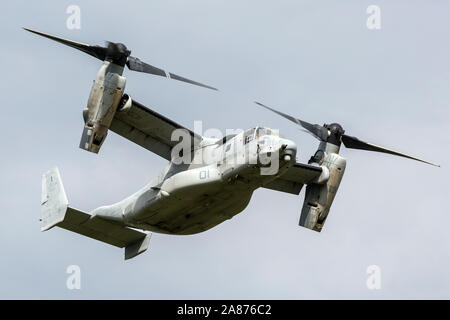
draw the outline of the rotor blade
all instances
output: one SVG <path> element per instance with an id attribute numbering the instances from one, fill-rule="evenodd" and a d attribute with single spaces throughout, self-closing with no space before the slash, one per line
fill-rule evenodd
<path id="1" fill-rule="evenodd" d="M 395 151 L 379 146 L 359 140 L 358 138 L 350 136 L 344 134 L 342 137 L 342 141 L 345 147 L 352 149 L 358 149 L 362 150 L 378 152 L 385 153 L 402 157 L 422 162 L 433 166 L 440 167 L 440 165 L 425 161 L 421 159 L 414 157 Z"/>
<path id="2" fill-rule="evenodd" d="M 320 140 L 325 141 L 327 141 L 326 140 L 328 136 L 328 129 L 322 126 L 316 124 L 312 124 L 302 120 L 293 117 L 282 112 L 276 110 L 263 104 L 256 101 L 255 102 L 256 104 L 278 114 L 283 117 L 301 126 L 307 130 L 315 137 Z"/>
<path id="3" fill-rule="evenodd" d="M 57 37 L 51 35 L 27 28 L 22 28 L 27 31 L 49 39 L 56 41 L 65 45 L 84 52 L 96 58 L 101 60 L 105 60 L 106 54 L 107 49 L 99 46 L 93 46 L 83 43 L 65 39 Z"/>
<path id="4" fill-rule="evenodd" d="M 135 57 L 129 56 L 127 61 L 127 65 L 130 70 L 161 76 L 172 79 L 188 83 L 217 91 L 218 89 L 183 77 L 177 75 L 166 71 L 143 62 L 139 59 Z"/>
<path id="5" fill-rule="evenodd" d="M 318 139 L 318 137 L 314 135 L 314 134 L 307 130 L 303 128 L 298 128 L 298 130 L 306 133 L 317 139 Z"/>
<path id="6" fill-rule="evenodd" d="M 98 46 L 93 46 L 82 43 L 69 40 L 61 38 L 47 34 L 41 32 L 26 28 L 22 28 L 27 31 L 38 35 L 58 42 L 76 49 L 86 53 L 101 60 L 105 60 L 107 48 L 102 47 Z"/>

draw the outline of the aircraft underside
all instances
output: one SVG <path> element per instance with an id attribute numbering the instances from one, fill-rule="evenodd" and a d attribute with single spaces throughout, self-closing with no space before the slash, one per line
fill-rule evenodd
<path id="1" fill-rule="evenodd" d="M 157 211 L 149 212 L 146 218 L 135 225 L 138 228 L 150 231 L 169 234 L 186 235 L 199 233 L 207 230 L 231 218 L 245 209 L 250 201 L 253 192 L 248 185 L 243 184 L 226 187 L 224 191 L 210 195 L 203 195 L 195 199 L 182 200 L 178 199 L 167 199 L 171 203 L 170 207 L 161 209 Z"/>
<path id="2" fill-rule="evenodd" d="M 190 187 L 179 191 L 171 192 L 169 196 L 163 197 L 154 203 L 145 210 L 141 211 L 132 221 L 128 221 L 128 224 L 133 225 L 137 228 L 155 232 L 170 234 L 185 235 L 199 233 L 207 230 L 231 218 L 245 209 L 248 204 L 255 189 L 261 186 L 265 180 L 274 178 L 259 176 L 259 169 L 249 167 L 241 172 L 238 176 L 232 179 L 221 179 L 209 184 L 198 184 L 196 188 Z"/>

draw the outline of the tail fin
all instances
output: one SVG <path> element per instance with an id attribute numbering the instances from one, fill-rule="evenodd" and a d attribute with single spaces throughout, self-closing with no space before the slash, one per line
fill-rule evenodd
<path id="1" fill-rule="evenodd" d="M 57 226 L 65 229 L 121 248 L 125 248 L 125 259 L 130 259 L 146 251 L 148 247 L 151 233 L 147 232 L 142 232 L 134 229 L 100 217 L 86 213 L 68 206 L 68 202 L 60 176 L 58 168 L 53 168 L 44 174 L 42 180 L 42 197 L 41 201 L 42 215 L 41 221 L 42 221 L 41 231 L 45 231 Z"/>
<path id="2" fill-rule="evenodd" d="M 42 178 L 42 189 L 41 206 L 42 214 L 41 223 L 42 221 L 41 231 L 45 231 L 50 229 L 64 220 L 68 207 L 68 202 L 60 176 L 58 168 L 55 167 L 44 174 Z"/>

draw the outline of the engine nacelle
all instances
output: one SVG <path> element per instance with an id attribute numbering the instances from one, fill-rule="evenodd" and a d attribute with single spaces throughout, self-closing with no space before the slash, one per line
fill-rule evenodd
<path id="1" fill-rule="evenodd" d="M 85 121 L 85 125 L 80 143 L 80 148 L 84 149 L 91 152 L 98 153 L 102 144 L 106 137 L 110 126 L 120 102 L 125 88 L 126 78 L 121 75 L 123 71 L 123 67 L 118 66 L 106 60 L 99 71 L 92 87 L 88 102 L 88 106 L 83 112 L 83 117 Z"/>
<path id="2" fill-rule="evenodd" d="M 321 165 L 323 169 L 327 169 L 329 173 L 329 176 L 326 182 L 318 181 L 320 183 L 307 184 L 305 198 L 300 218 L 300 225 L 315 231 L 320 232 L 325 222 L 344 173 L 346 165 L 346 159 L 335 153 L 329 153 L 325 155 Z"/>

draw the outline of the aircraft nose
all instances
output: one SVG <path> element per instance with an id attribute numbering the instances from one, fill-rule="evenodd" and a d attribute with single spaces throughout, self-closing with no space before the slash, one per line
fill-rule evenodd
<path id="1" fill-rule="evenodd" d="M 280 150 L 282 158 L 286 161 L 290 161 L 293 159 L 295 160 L 296 155 L 297 151 L 297 147 L 295 143 L 295 142 L 292 141 L 287 139 L 283 139 L 281 142 L 281 145 Z"/>

